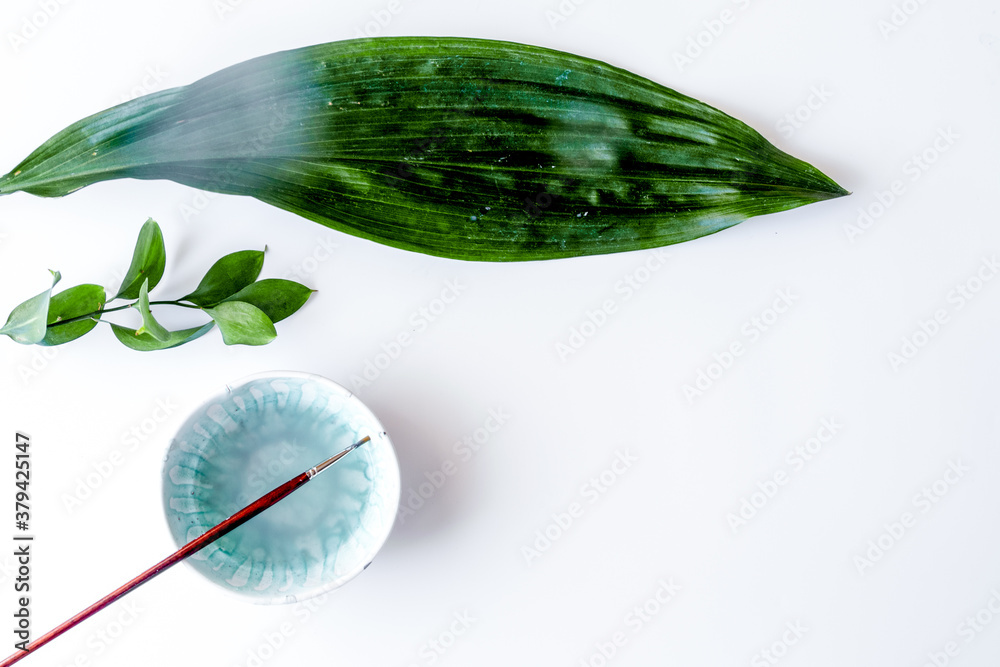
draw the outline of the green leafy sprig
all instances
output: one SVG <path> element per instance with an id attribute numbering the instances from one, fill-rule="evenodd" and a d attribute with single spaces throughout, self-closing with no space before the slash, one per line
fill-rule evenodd
<path id="1" fill-rule="evenodd" d="M 77 339 L 94 329 L 106 313 L 133 308 L 139 312 L 143 324 L 136 330 L 107 321 L 118 340 L 134 350 L 147 351 L 166 349 L 192 341 L 218 325 L 226 345 L 264 345 L 276 337 L 275 323 L 287 317 L 303 306 L 314 290 L 294 281 L 279 279 L 257 280 L 263 265 L 264 251 L 248 250 L 230 253 L 213 264 L 194 291 L 176 300 L 150 301 L 149 292 L 156 287 L 163 275 L 166 257 L 162 233 L 157 223 L 150 218 L 141 229 L 130 265 L 119 289 L 110 301 L 123 300 L 133 302 L 109 307 L 105 289 L 101 285 L 83 284 L 52 294 L 62 275 L 54 270 L 52 287 L 15 307 L 0 332 L 22 344 L 59 345 Z M 154 318 L 150 307 L 166 305 L 203 310 L 212 320 L 203 325 L 178 331 L 169 331 Z"/>

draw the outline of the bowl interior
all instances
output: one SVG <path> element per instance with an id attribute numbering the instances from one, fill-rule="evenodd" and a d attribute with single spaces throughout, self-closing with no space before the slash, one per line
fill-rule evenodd
<path id="1" fill-rule="evenodd" d="M 367 566 L 390 533 L 399 496 L 399 472 L 391 444 L 375 416 L 345 388 L 317 376 L 288 374 L 255 376 L 231 386 L 198 409 L 181 427 L 168 450 L 163 472 L 163 502 L 169 528 L 178 546 L 188 542 L 266 493 L 367 435 L 373 440 L 348 454 L 313 480 L 261 514 L 188 559 L 195 568 L 217 584 L 261 603 L 293 602 L 325 592 L 354 577 Z"/>

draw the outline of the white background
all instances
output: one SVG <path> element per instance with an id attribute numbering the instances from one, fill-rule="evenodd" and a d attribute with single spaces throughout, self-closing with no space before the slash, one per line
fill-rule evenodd
<path id="1" fill-rule="evenodd" d="M 405 499 L 449 460 L 457 469 L 394 533 L 368 572 L 313 607 L 256 607 L 221 591 L 186 567 L 171 571 L 25 661 L 28 665 L 665 665 L 924 665 L 995 666 L 1000 647 L 1000 560 L 997 388 L 1000 282 L 989 267 L 1000 251 L 997 214 L 1000 17 L 995 1 L 903 1 L 874 2 L 568 0 L 564 2 L 397 0 L 366 0 L 346 6 L 309 0 L 6 1 L 0 14 L 0 169 L 6 172 L 57 129 L 139 92 L 181 85 L 256 55 L 359 35 L 457 35 L 506 39 L 562 49 L 611 62 L 720 107 L 841 182 L 854 195 L 750 221 L 719 234 L 671 248 L 662 268 L 645 272 L 654 251 L 528 264 L 469 264 L 413 254 L 354 239 L 246 198 L 212 197 L 165 181 L 100 183 L 60 200 L 18 194 L 0 199 L 0 312 L 46 288 L 49 268 L 61 270 L 65 286 L 92 281 L 116 288 L 143 220 L 155 217 L 166 238 L 167 273 L 155 293 L 170 299 L 191 289 L 214 259 L 236 250 L 269 246 L 263 277 L 296 276 L 319 291 L 266 348 L 225 348 L 217 331 L 174 351 L 143 354 L 124 349 L 105 327 L 52 351 L 0 340 L 2 391 L 0 501 L 0 543 L 13 536 L 13 440 L 15 429 L 32 435 L 33 624 L 37 636 L 172 551 L 160 507 L 160 464 L 173 432 L 192 408 L 230 380 L 269 369 L 309 370 L 353 387 L 383 422 L 398 448 Z M 387 364 L 386 351 L 422 308 L 434 308 L 450 280 L 462 293 Z M 2 655 L 11 652 L 12 549 L 2 547 L 0 582 Z M 467 462 L 453 448 L 486 424 L 492 409 L 505 421 Z M 816 435 L 825 419 L 837 432 L 800 468 L 787 455 Z M 636 460 L 594 499 L 589 483 L 625 452 Z M 599 329 L 583 325 L 610 298 L 616 308 Z M 581 327 L 591 334 L 573 355 L 557 352 Z M 684 393 L 702 371 L 716 377 L 699 397 Z M 583 511 L 564 531 L 552 525 L 576 501 Z M 723 370 L 718 360 L 734 341 L 745 351 Z M 646 280 L 630 298 L 615 286 L 627 277 Z M 783 291 L 793 302 L 776 320 L 768 310 Z M 383 367 L 367 386 L 352 380 L 377 361 Z M 918 333 L 938 310 L 945 315 L 933 337 Z M 733 526 L 745 500 L 759 506 L 745 524 Z M 656 602 L 663 581 L 680 588 L 669 602 Z M 93 477 L 117 451 L 120 460 L 105 478 Z M 957 298 L 959 285 L 978 290 L 970 301 Z M 904 339 L 921 344 L 903 363 Z M 646 603 L 652 612 L 640 623 L 632 610 Z M 917 497 L 937 481 L 935 503 Z M 772 322 L 752 338 L 753 317 Z M 866 229 L 857 226 L 861 209 L 874 214 Z M 559 536 L 546 547 L 536 530 Z"/>

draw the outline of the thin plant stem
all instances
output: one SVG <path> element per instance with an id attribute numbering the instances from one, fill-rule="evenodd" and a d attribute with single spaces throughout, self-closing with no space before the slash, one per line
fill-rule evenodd
<path id="1" fill-rule="evenodd" d="M 49 328 L 86 320 L 97 318 L 107 313 L 133 308 L 134 304 L 126 304 L 124 305 L 102 309 L 86 314 L 62 320 L 57 321 L 47 325 Z M 150 302 L 149 306 L 158 305 L 173 305 L 187 308 L 200 309 L 203 307 L 195 305 L 184 303 L 178 300 L 172 301 L 156 301 Z"/>

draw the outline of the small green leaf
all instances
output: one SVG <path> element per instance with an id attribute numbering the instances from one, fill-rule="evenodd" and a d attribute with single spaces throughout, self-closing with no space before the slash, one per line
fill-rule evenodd
<path id="1" fill-rule="evenodd" d="M 147 333 L 139 333 L 135 330 L 112 323 L 111 327 L 117 339 L 129 348 L 139 351 L 153 351 L 171 348 L 187 343 L 198 338 L 206 333 L 214 327 L 214 322 L 210 322 L 202 326 L 169 333 L 167 340 L 163 341 L 157 340 Z"/>
<path id="2" fill-rule="evenodd" d="M 139 291 L 144 281 L 148 280 L 149 285 L 148 289 L 153 289 L 159 282 L 163 274 L 165 266 L 165 251 L 162 233 L 157 223 L 150 218 L 144 224 L 140 232 L 134 251 L 132 260 L 118 293 L 111 299 L 138 299 Z"/>
<path id="3" fill-rule="evenodd" d="M 263 311 L 252 304 L 236 301 L 227 301 L 205 310 L 219 326 L 225 344 L 230 345 L 242 344 L 249 345 L 260 345 L 267 344 L 277 336 L 273 323 Z"/>
<path id="4" fill-rule="evenodd" d="M 233 295 L 256 280 L 261 271 L 264 259 L 264 251 L 247 250 L 229 254 L 217 261 L 208 271 L 194 292 L 181 298 L 202 307 L 212 306 Z"/>
<path id="5" fill-rule="evenodd" d="M 143 323 L 141 327 L 137 330 L 138 334 L 148 333 L 156 340 L 163 342 L 169 339 L 170 333 L 160 324 L 154 318 L 150 310 L 149 304 L 147 282 L 144 281 L 140 289 L 138 300 L 133 306 L 138 309 L 142 317 Z"/>
<path id="6" fill-rule="evenodd" d="M 225 301 L 239 301 L 251 304 L 262 310 L 273 323 L 277 323 L 295 312 L 303 306 L 314 290 L 294 281 L 279 279 L 266 279 L 251 283 Z"/>
<path id="7" fill-rule="evenodd" d="M 85 284 L 69 288 L 52 296 L 49 303 L 47 319 L 48 329 L 40 345 L 51 346 L 63 344 L 81 337 L 97 326 L 99 319 L 99 315 L 86 319 L 66 324 L 52 325 L 59 322 L 101 311 L 106 301 L 105 287 L 93 284 Z"/>
<path id="8" fill-rule="evenodd" d="M 0 334 L 5 334 L 18 343 L 27 344 L 35 344 L 41 342 L 46 335 L 47 323 L 47 318 L 52 288 L 61 278 L 61 274 L 57 271 L 50 271 L 53 276 L 52 287 L 20 304 L 10 313 L 6 323 L 0 330 Z"/>

